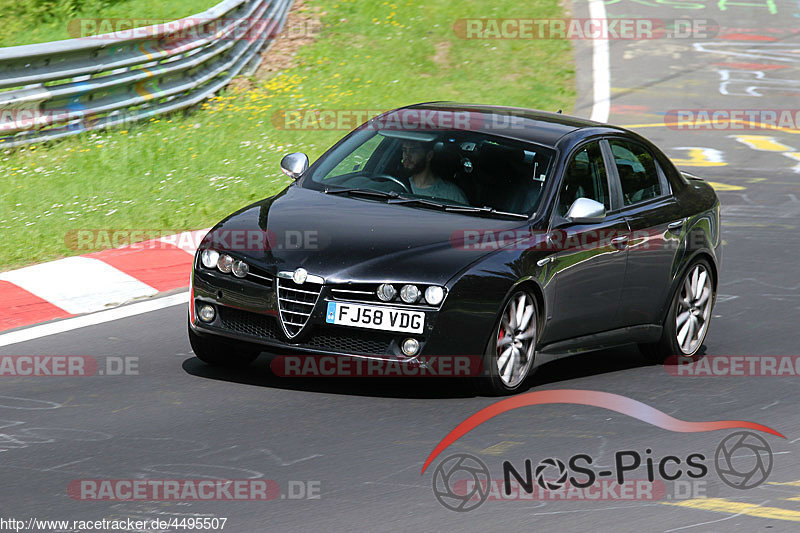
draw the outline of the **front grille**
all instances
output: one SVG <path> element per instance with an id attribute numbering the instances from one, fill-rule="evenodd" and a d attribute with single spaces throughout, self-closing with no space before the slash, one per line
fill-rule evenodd
<path id="1" fill-rule="evenodd" d="M 346 328 L 326 327 L 317 326 L 306 341 L 301 344 L 291 345 L 300 348 L 306 348 L 358 355 L 384 355 L 391 354 L 392 335 L 381 332 L 372 332 Z M 279 328 L 276 317 L 241 310 L 219 305 L 218 312 L 222 328 L 235 332 L 269 340 L 283 340 L 279 333 Z"/>
<path id="2" fill-rule="evenodd" d="M 257 337 L 274 340 L 279 338 L 279 329 L 275 317 L 250 312 L 232 308 L 225 306 L 219 306 L 219 317 L 223 328 L 240 333 Z"/>
<path id="3" fill-rule="evenodd" d="M 393 336 L 379 332 L 369 332 L 352 329 L 338 328 L 327 331 L 315 331 L 305 344 L 309 347 L 317 349 L 324 349 L 349 354 L 372 355 L 381 355 L 390 354 L 390 347 Z"/>
<path id="4" fill-rule="evenodd" d="M 319 296 L 322 286 L 323 285 L 311 282 L 307 282 L 300 285 L 289 279 L 276 278 L 279 313 L 284 330 L 289 338 L 295 337 L 307 323 Z"/>

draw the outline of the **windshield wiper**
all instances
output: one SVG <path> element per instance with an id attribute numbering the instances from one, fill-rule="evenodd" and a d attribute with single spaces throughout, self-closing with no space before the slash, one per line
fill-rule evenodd
<path id="1" fill-rule="evenodd" d="M 412 198 L 400 196 L 399 195 L 394 199 L 390 200 L 386 203 L 395 204 L 400 204 L 402 205 L 413 204 L 436 208 L 441 209 L 448 207 L 448 204 L 443 204 L 439 202 L 434 201 L 421 198 Z"/>
<path id="2" fill-rule="evenodd" d="M 390 200 L 387 203 L 404 205 L 413 204 L 440 209 L 449 212 L 477 213 L 501 216 L 506 216 L 523 219 L 527 219 L 528 215 L 523 214 L 499 211 L 493 208 L 486 206 L 482 207 L 478 207 L 450 204 L 419 198 L 411 198 L 403 196 L 399 196 L 398 198 Z"/>
<path id="3" fill-rule="evenodd" d="M 351 188 L 333 189 L 326 188 L 323 193 L 330 194 L 347 194 L 368 196 L 385 199 L 387 198 L 392 199 L 398 198 L 399 194 L 393 191 L 388 192 L 370 189 Z"/>
<path id="4" fill-rule="evenodd" d="M 466 206 L 446 205 L 445 207 L 446 211 L 453 212 L 478 213 L 484 213 L 493 215 L 513 217 L 523 219 L 527 219 L 528 215 L 517 213 L 499 211 L 493 208 L 487 206 L 481 207 Z"/>
<path id="5" fill-rule="evenodd" d="M 335 189 L 327 188 L 323 191 L 327 194 L 346 194 L 367 196 L 384 199 L 387 199 L 387 203 L 392 204 L 408 205 L 410 204 L 434 208 L 450 212 L 476 213 L 527 219 L 528 215 L 523 214 L 499 211 L 493 208 L 487 206 L 481 207 L 477 207 L 444 203 L 422 198 L 413 198 L 401 195 L 393 190 L 388 192 L 370 189 L 351 188 Z"/>

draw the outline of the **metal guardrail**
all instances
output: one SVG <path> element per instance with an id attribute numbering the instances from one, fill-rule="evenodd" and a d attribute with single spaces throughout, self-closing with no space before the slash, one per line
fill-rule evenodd
<path id="1" fill-rule="evenodd" d="M 239 73 L 252 73 L 261 61 L 260 51 L 282 28 L 293 0 L 225 0 L 202 13 L 169 23 L 120 32 L 38 44 L 0 48 L 0 148 L 39 142 L 145 119 L 191 106 L 213 95 Z"/>

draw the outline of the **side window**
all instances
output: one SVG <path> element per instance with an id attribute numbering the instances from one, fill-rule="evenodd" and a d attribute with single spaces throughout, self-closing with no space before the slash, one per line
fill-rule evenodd
<path id="1" fill-rule="evenodd" d="M 326 179 L 363 170 L 367 162 L 384 138 L 379 135 L 374 135 L 372 138 L 365 142 L 357 148 L 332 169 L 325 178 Z"/>
<path id="2" fill-rule="evenodd" d="M 656 163 L 650 152 L 638 144 L 619 140 L 610 139 L 609 141 L 619 175 L 623 196 L 624 205 L 629 205 L 660 196 L 662 192 Z"/>
<path id="3" fill-rule="evenodd" d="M 573 155 L 566 167 L 559 197 L 559 215 L 565 216 L 573 202 L 580 197 L 591 199 L 603 204 L 607 211 L 611 209 L 609 189 L 606 171 L 603 160 L 599 142 L 591 142 L 580 149 Z"/>

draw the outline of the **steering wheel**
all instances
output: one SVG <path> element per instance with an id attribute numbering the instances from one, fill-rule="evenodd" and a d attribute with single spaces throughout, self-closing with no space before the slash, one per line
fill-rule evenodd
<path id="1" fill-rule="evenodd" d="M 383 179 L 392 181 L 397 184 L 401 186 L 406 193 L 411 193 L 407 185 L 397 178 L 387 174 L 376 174 L 368 176 L 364 176 L 373 179 Z"/>

